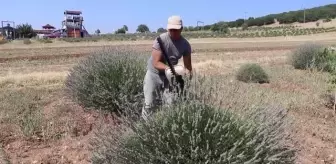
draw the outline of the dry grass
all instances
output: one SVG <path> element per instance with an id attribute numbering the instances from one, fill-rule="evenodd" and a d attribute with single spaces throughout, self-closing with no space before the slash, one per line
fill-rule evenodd
<path id="1" fill-rule="evenodd" d="M 48 49 L 55 52 L 56 48 L 66 48 L 66 49 L 62 49 L 59 53 L 63 53 L 62 51 L 67 51 L 67 49 L 75 49 L 77 47 L 86 48 L 84 49 L 89 50 L 95 47 L 124 46 L 131 46 L 146 47 L 154 42 L 152 40 L 134 41 L 106 41 L 102 40 L 97 42 L 81 42 L 71 43 L 60 41 L 56 41 L 53 43 L 46 44 L 42 44 L 37 42 L 29 45 L 26 45 L 21 42 L 14 41 L 0 46 L 0 50 L 18 50 L 22 49 L 29 50 L 25 53 L 30 54 L 38 53 L 39 50 Z M 291 42 L 314 41 L 320 41 L 327 42 L 331 40 L 336 40 L 335 32 L 326 33 L 314 34 L 313 36 L 309 35 L 297 36 L 277 37 L 257 38 L 206 38 L 196 39 L 198 38 L 189 39 L 190 43 L 195 45 L 200 46 L 211 43 L 212 44 L 218 43 L 225 44 L 230 48 L 233 43 L 233 45 L 237 44 L 241 47 L 248 46 L 252 43 L 269 44 L 277 45 L 282 44 L 286 44 Z M 0 58 L 2 54 L 9 55 L 13 55 L 16 53 L 6 52 L 0 52 Z M 55 56 L 58 52 L 54 54 Z M 77 49 L 79 51 L 81 50 Z"/>
<path id="2" fill-rule="evenodd" d="M 45 106 L 49 103 L 54 101 L 54 95 L 60 92 L 63 86 L 63 82 L 67 74 L 67 71 L 62 71 L 47 67 L 53 64 L 60 64 L 57 62 L 44 62 L 46 63 L 36 61 L 29 63 L 25 61 L 17 61 L 15 62 L 3 64 L 3 68 L 0 72 L 0 92 L 1 90 L 0 99 L 1 104 L 0 107 L 0 122 L 7 124 L 12 124 L 21 130 L 12 133 L 29 137 L 44 139 L 52 138 L 57 135 L 51 134 L 53 130 L 49 128 L 48 124 L 46 122 L 43 111 Z"/>
<path id="3" fill-rule="evenodd" d="M 57 86 L 61 87 L 62 86 L 69 69 L 74 65 L 77 60 L 72 59 L 70 60 L 66 60 L 58 59 L 60 60 L 38 61 L 40 60 L 34 61 L 17 61 L 6 63 L 1 63 L 2 69 L 0 72 L 0 89 L 11 88 L 15 89 L 19 88 L 32 87 L 40 87 Z"/>
<path id="4" fill-rule="evenodd" d="M 67 72 L 79 59 L 52 59 L 54 60 L 14 61 L 0 64 L 0 123 L 0 141 L 11 162 L 15 163 L 39 161 L 49 162 L 53 159 L 58 160 L 63 158 L 65 162 L 72 162 L 87 163 L 89 156 L 87 145 L 92 130 L 96 125 L 97 120 L 105 122 L 107 118 L 102 119 L 99 114 L 89 113 L 79 106 L 67 100 L 62 90 Z M 334 131 L 336 124 L 332 111 L 324 107 L 324 100 L 321 96 L 326 92 L 328 74 L 317 72 L 310 72 L 293 69 L 287 62 L 287 55 L 291 52 L 287 50 L 270 50 L 268 51 L 219 52 L 197 52 L 193 54 L 193 65 L 196 71 L 202 74 L 211 75 L 210 80 L 218 80 L 222 83 L 217 95 L 225 101 L 225 105 L 239 111 L 247 106 L 272 105 L 279 105 L 285 107 L 289 110 L 295 126 L 292 130 L 296 137 L 293 141 L 294 146 L 301 150 L 298 160 L 302 163 L 320 163 L 331 155 L 336 156 L 336 135 Z M 270 76 L 270 84 L 247 84 L 235 80 L 235 74 L 240 65 L 251 62 L 260 63 Z M 256 45 L 263 46 L 264 42 L 273 42 L 264 45 L 267 46 L 280 44 L 271 39 L 262 41 L 241 39 L 246 41 L 218 39 L 191 40 L 193 44 L 208 49 L 236 46 L 242 46 L 252 47 Z M 294 39 L 298 44 L 304 39 L 304 35 Z M 291 44 L 292 42 L 285 43 L 286 39 L 282 38 L 282 44 Z M 16 55 L 20 55 L 23 50 L 16 50 Z M 36 54 L 47 52 L 47 50 L 40 51 Z M 333 35 L 328 38 L 336 40 Z M 1 53 L 8 53 L 4 49 Z M 68 45 L 77 46 L 77 43 Z M 151 45 L 151 41 L 145 44 Z M 51 51 L 57 53 L 57 49 Z M 30 142 L 31 138 L 36 139 Z"/>
<path id="5" fill-rule="evenodd" d="M 7 77 L 6 76 L 19 74 L 22 75 L 26 75 L 34 73 L 40 74 L 38 73 L 47 73 L 45 74 L 52 73 L 66 72 L 81 58 L 69 58 L 71 59 L 57 58 L 59 59 L 49 60 L 35 60 L 31 61 L 25 60 L 17 60 L 9 62 L 4 63 L 0 63 L 1 70 L 0 72 L 0 76 L 3 78 Z"/>
<path id="6" fill-rule="evenodd" d="M 332 19 L 331 22 L 324 22 L 321 20 L 315 22 L 301 23 L 295 22 L 297 23 L 293 23 L 293 25 L 296 25 L 300 27 L 301 28 L 316 28 L 317 26 L 316 27 L 316 22 L 318 22 L 321 24 L 317 27 L 320 28 L 325 28 L 332 27 L 336 27 L 336 19 Z"/>
<path id="7" fill-rule="evenodd" d="M 64 98 L 61 87 L 39 86 L 41 87 L 32 87 L 16 88 L 2 89 L 0 93 L 0 136 L 1 146 L 4 146 L 5 154 L 12 163 L 34 163 L 35 161 L 43 163 L 59 163 L 63 158 L 63 162 L 72 162 L 77 161 L 82 164 L 88 156 L 88 151 L 85 145 L 85 137 L 89 137 L 88 134 L 92 129 L 94 118 L 92 114 L 86 113 L 83 109 Z"/>
<path id="8" fill-rule="evenodd" d="M 215 52 L 197 53 L 193 54 L 193 60 L 194 62 L 193 67 L 198 71 L 203 74 L 203 73 L 210 74 L 215 74 L 213 75 L 221 74 L 221 75 L 229 73 L 239 68 L 243 64 L 251 62 L 256 63 L 263 65 L 284 65 L 287 61 L 287 55 L 291 52 L 288 50 L 274 50 L 270 51 L 259 51 L 237 52 Z"/>
<path id="9" fill-rule="evenodd" d="M 4 76 L 5 77 L 0 77 L 0 88 L 13 88 L 26 87 L 48 85 L 62 85 L 62 84 L 66 77 L 67 73 L 68 72 L 31 72 L 33 73 L 25 74 L 16 74 L 10 73 Z"/>
<path id="10" fill-rule="evenodd" d="M 50 100 L 49 97 L 55 90 L 55 88 L 26 88 L 22 89 L 2 89 L 0 97 L 1 102 L 1 106 L 0 119 L 3 124 L 12 125 L 7 128 L 13 127 L 13 133 L 18 135 L 22 135 L 28 137 L 44 137 L 45 131 L 46 130 L 43 125 L 43 106 L 47 104 Z M 1 132 L 1 138 L 5 137 L 4 131 Z M 21 130 L 14 130 L 16 126 Z"/>
<path id="11" fill-rule="evenodd" d="M 236 81 L 234 76 L 236 71 L 231 68 L 231 72 L 227 70 L 228 73 L 218 76 L 212 77 L 211 81 L 217 80 L 221 82 L 221 87 L 216 95 L 225 102 L 225 106 L 233 108 L 237 110 L 237 112 L 247 112 L 245 111 L 240 111 L 249 107 L 266 106 L 280 106 L 289 109 L 291 119 L 294 120 L 294 128 L 289 130 L 294 134 L 293 144 L 299 151 L 299 162 L 311 164 L 315 163 L 319 163 L 323 160 L 330 160 L 329 156 L 335 156 L 336 148 L 335 144 L 336 140 L 336 136 L 334 130 L 336 127 L 336 121 L 333 115 L 333 111 L 324 107 L 325 100 L 321 97 L 325 92 L 327 88 L 326 82 L 328 75 L 323 73 L 315 72 L 309 72 L 294 70 L 290 65 L 274 66 L 271 65 L 267 66 L 265 64 L 265 69 L 270 76 L 271 83 L 262 85 L 256 84 L 248 84 Z M 331 162 L 335 162 L 333 159 Z"/>
<path id="12" fill-rule="evenodd" d="M 280 66 L 270 66 L 264 65 L 265 70 L 270 76 L 271 84 L 248 84 L 235 80 L 235 74 L 238 68 L 227 66 L 228 69 L 224 72 L 219 72 L 211 77 L 212 79 L 221 81 L 223 86 L 219 91 L 218 97 L 223 99 L 228 102 L 236 102 L 237 108 L 243 108 L 238 105 L 246 105 L 250 106 L 264 104 L 279 104 L 287 108 L 299 110 L 302 109 L 314 109 L 322 103 L 320 96 L 325 93 L 326 87 L 327 74 L 317 73 L 312 73 L 295 70 L 290 65 Z M 214 65 L 222 70 L 224 63 Z M 215 66 L 213 65 L 208 65 L 207 69 Z M 297 103 L 299 102 L 305 102 L 303 103 Z"/>
<path id="13" fill-rule="evenodd" d="M 0 163 L 3 164 L 10 164 L 9 160 L 8 159 L 5 152 L 4 151 L 2 147 L 0 147 Z"/>
<path id="14" fill-rule="evenodd" d="M 50 46 L 55 43 L 48 44 L 47 46 L 37 46 L 36 44 L 19 46 L 21 45 L 9 46 L 0 46 L 0 65 L 7 65 L 3 63 L 11 63 L 17 60 L 28 65 L 33 65 L 29 62 L 35 63 L 31 60 L 44 60 L 43 62 L 37 61 L 41 63 L 49 63 L 52 65 L 53 61 L 63 61 L 70 65 L 64 66 L 66 65 L 59 66 L 64 68 L 64 70 L 71 66 L 74 61 L 73 57 L 83 57 L 88 54 L 101 51 L 103 49 L 114 47 L 122 47 L 130 48 L 141 51 L 146 51 L 150 53 L 152 41 L 126 42 L 116 42 L 92 43 L 92 45 L 86 45 L 90 43 L 83 42 L 77 43 L 68 43 L 57 45 L 56 42 L 54 46 Z M 334 33 L 327 33 L 325 34 L 319 34 L 312 36 L 281 37 L 267 38 L 240 38 L 242 39 L 235 38 L 201 39 L 190 39 L 193 51 L 197 53 L 216 52 L 220 53 L 227 52 L 239 52 L 246 51 L 243 53 L 249 53 L 253 51 L 288 50 L 292 49 L 306 42 L 317 42 L 321 44 L 331 45 L 335 43 L 336 38 Z M 52 66 L 48 66 L 44 64 L 47 67 L 54 67 Z"/>

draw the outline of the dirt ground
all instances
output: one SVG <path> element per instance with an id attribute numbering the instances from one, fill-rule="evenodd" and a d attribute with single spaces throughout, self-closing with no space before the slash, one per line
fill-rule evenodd
<path id="1" fill-rule="evenodd" d="M 105 48 L 110 48 L 123 45 L 129 45 L 137 50 L 149 52 L 152 41 L 135 42 L 73 43 L 53 43 L 49 45 L 43 45 L 33 44 L 29 46 L 17 43 L 0 46 L 0 140 L 3 151 L 0 151 L 0 163 L 6 159 L 12 163 L 53 163 L 64 163 L 68 164 L 77 163 L 90 163 L 90 152 L 89 141 L 97 127 L 102 124 L 115 123 L 112 117 L 93 111 L 88 111 L 69 100 L 63 90 L 63 84 L 68 72 L 78 61 L 93 53 Z M 286 38 L 224 39 L 194 39 L 190 40 L 193 50 L 193 66 L 197 72 L 222 78 L 225 89 L 222 94 L 233 101 L 243 101 L 248 104 L 254 104 L 260 101 L 258 96 L 262 96 L 263 103 L 278 103 L 289 109 L 291 117 L 294 121 L 294 126 L 292 131 L 294 136 L 293 143 L 298 152 L 297 164 L 331 164 L 336 163 L 336 118 L 331 109 L 325 106 L 326 100 L 323 96 L 327 88 L 327 75 L 323 73 L 302 71 L 293 69 L 288 62 L 288 56 L 295 47 L 306 42 L 316 42 L 328 45 L 336 44 L 336 35 L 331 33 L 312 36 L 302 36 Z M 234 74 L 240 65 L 249 62 L 260 63 L 271 77 L 271 83 L 262 85 L 250 84 L 243 84 L 235 80 Z M 24 113 L 28 110 L 34 112 Z"/>

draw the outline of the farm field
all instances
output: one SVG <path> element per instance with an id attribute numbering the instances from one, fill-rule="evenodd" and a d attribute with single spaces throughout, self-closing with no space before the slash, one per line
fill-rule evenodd
<path id="1" fill-rule="evenodd" d="M 129 48 L 144 52 L 150 52 L 152 40 L 143 41 L 116 41 L 112 42 L 102 41 L 90 43 L 82 42 L 76 43 L 56 42 L 48 44 L 34 43 L 27 45 L 20 43 L 11 43 L 0 45 L 0 136 L 1 145 L 0 164 L 7 160 L 13 163 L 90 163 L 90 153 L 89 142 L 96 128 L 103 124 L 113 124 L 113 119 L 108 115 L 93 111 L 88 111 L 67 99 L 64 90 L 64 82 L 70 69 L 80 60 L 96 52 L 111 48 Z M 222 80 L 223 90 L 219 96 L 223 97 L 224 101 L 239 106 L 262 104 L 278 104 L 288 109 L 294 125 L 290 130 L 294 136 L 292 144 L 298 151 L 298 164 L 329 164 L 336 163 L 336 118 L 333 110 L 325 106 L 327 102 L 324 97 L 327 87 L 328 74 L 320 72 L 312 72 L 294 69 L 288 62 L 288 58 L 292 50 L 303 43 L 312 42 L 327 45 L 336 45 L 336 33 L 331 32 L 322 34 L 299 36 L 259 38 L 216 38 L 190 39 L 193 51 L 192 58 L 193 66 L 196 71 L 211 78 Z M 246 63 L 259 63 L 270 76 L 271 84 L 248 84 L 240 82 L 235 79 L 235 73 L 240 66 Z"/>

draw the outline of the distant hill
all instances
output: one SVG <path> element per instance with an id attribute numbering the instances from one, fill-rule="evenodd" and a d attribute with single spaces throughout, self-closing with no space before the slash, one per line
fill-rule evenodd
<path id="1" fill-rule="evenodd" d="M 280 24 L 289 24 L 297 22 L 301 23 L 306 22 L 304 23 L 319 21 L 317 20 L 322 20 L 326 22 L 328 22 L 336 18 L 336 4 L 328 4 L 330 5 L 326 5 L 307 9 L 303 10 L 292 11 L 284 12 L 276 14 L 270 14 L 265 16 L 259 17 L 253 18 L 255 17 L 249 17 L 246 22 L 243 18 L 238 19 L 234 21 L 225 22 L 223 21 L 210 25 L 206 25 L 202 27 L 197 27 L 202 29 L 204 30 L 217 29 L 221 29 L 220 26 L 224 27 L 223 26 L 231 28 L 240 27 L 260 26 L 269 25 L 276 23 Z M 200 30 L 196 27 L 187 27 L 187 31 L 195 31 Z"/>

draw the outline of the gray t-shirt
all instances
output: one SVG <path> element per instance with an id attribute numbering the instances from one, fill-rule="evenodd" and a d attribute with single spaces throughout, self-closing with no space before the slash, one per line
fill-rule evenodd
<path id="1" fill-rule="evenodd" d="M 191 47 L 189 43 L 185 38 L 181 36 L 182 37 L 178 40 L 172 40 L 169 35 L 168 32 L 167 32 L 160 35 L 165 51 L 167 54 L 169 58 L 172 65 L 176 65 L 181 57 L 185 55 L 191 54 Z M 152 63 L 152 56 L 151 56 L 148 61 L 147 64 L 147 69 L 154 73 L 159 73 L 159 71 L 155 68 L 154 67 Z M 155 38 L 152 48 L 162 51 L 161 50 L 158 41 Z M 169 64 L 165 61 L 161 61 L 164 63 Z M 160 74 L 162 73 L 161 71 Z"/>

